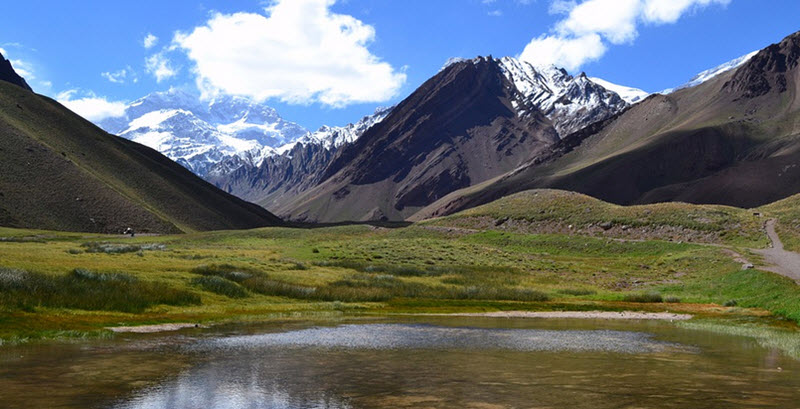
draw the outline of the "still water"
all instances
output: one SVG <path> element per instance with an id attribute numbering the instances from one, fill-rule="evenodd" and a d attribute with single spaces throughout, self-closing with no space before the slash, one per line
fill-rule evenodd
<path id="1" fill-rule="evenodd" d="M 757 407 L 800 408 L 800 363 L 776 350 L 764 349 L 750 339 L 679 328 L 667 322 L 625 322 L 535 319 L 430 318 L 291 324 L 194 330 L 170 335 L 129 335 L 105 341 L 0 348 L 0 408 L 292 408 L 710 408 Z"/>

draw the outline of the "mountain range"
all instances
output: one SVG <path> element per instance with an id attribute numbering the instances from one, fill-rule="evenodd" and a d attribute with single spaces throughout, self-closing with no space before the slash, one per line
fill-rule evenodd
<path id="1" fill-rule="evenodd" d="M 577 191 L 618 204 L 680 201 L 754 207 L 800 192 L 796 159 L 800 159 L 797 67 L 800 56 L 800 34 L 793 34 L 779 43 L 700 73 L 686 84 L 654 94 L 580 74 L 574 76 L 555 66 L 538 66 L 509 57 L 495 58 L 453 59 L 403 101 L 343 127 L 323 127 L 313 132 L 282 118 L 273 108 L 241 97 L 222 96 L 206 101 L 177 89 L 151 94 L 130 104 L 122 116 L 97 123 L 105 130 L 135 143 L 125 146 L 144 153 L 140 143 L 151 147 L 227 193 L 205 186 L 191 200 L 206 201 L 205 194 L 244 208 L 262 225 L 279 222 L 271 214 L 232 199 L 232 195 L 256 204 L 285 219 L 305 222 L 388 221 L 416 220 L 449 214 L 531 188 L 555 188 Z M 4 58 L 0 78 L 15 85 L 7 112 L 28 87 Z M 97 141 L 123 140 L 71 120 L 69 125 L 97 136 Z M 217 226 L 171 223 L 175 230 L 207 229 Z M 108 167 L 89 173 L 112 177 L 116 171 Z M 200 183 L 173 167 L 169 170 L 196 185 Z M 5 210 L 10 223 L 20 223 L 12 211 Z M 9 112 L 6 123 L 20 129 Z M 142 198 L 152 192 L 140 192 L 126 197 Z M 115 189 L 127 194 L 129 187 Z"/>
<path id="2" fill-rule="evenodd" d="M 800 95 L 800 33 L 795 33 L 721 71 L 695 86 L 683 87 L 665 95 L 659 94 L 651 96 L 612 119 L 595 124 L 561 141 L 552 151 L 531 159 L 528 163 L 496 179 L 452 193 L 427 207 L 410 219 L 418 219 L 449 214 L 523 190 L 540 187 L 549 187 L 576 191 L 619 204 L 633 204 L 672 201 L 709 204 L 722 204 L 748 208 L 772 202 L 800 192 Z"/>
<path id="3" fill-rule="evenodd" d="M 344 127 L 323 127 L 314 132 L 308 132 L 295 124 L 285 121 L 270 107 L 233 97 L 218 98 L 205 105 L 192 95 L 174 89 L 166 92 L 152 94 L 131 103 L 122 117 L 105 120 L 97 124 L 108 131 L 154 148 L 230 193 L 274 210 L 290 207 L 296 197 L 323 182 L 336 158 L 367 131 L 391 115 L 392 108 L 378 108 L 375 113 Z M 455 59 L 436 76 L 440 76 L 452 66 L 492 62 L 496 68 L 492 74 L 510 90 L 509 109 L 525 117 L 526 109 L 538 111 L 548 119 L 555 135 L 565 135 L 622 110 L 646 94 L 642 91 L 623 87 L 630 102 L 584 75 L 573 77 L 564 70 L 553 66 L 536 67 L 509 57 L 498 59 L 480 57 L 474 60 Z M 469 180 L 482 180 L 519 164 L 517 154 L 509 154 L 496 169 L 475 170 Z M 379 208 L 374 215 L 378 218 L 399 217 L 390 208 Z M 488 112 L 476 122 L 491 120 L 495 112 Z M 464 123 L 465 128 L 451 131 L 463 133 L 475 125 Z M 468 180 L 463 180 L 446 189 L 462 187 Z M 249 133 L 231 131 L 242 129 L 246 124 Z M 359 220 L 372 216 L 358 215 Z M 467 88 L 472 85 L 460 84 Z"/>

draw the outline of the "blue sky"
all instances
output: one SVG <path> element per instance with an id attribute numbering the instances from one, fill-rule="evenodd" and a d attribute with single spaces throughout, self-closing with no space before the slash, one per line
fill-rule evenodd
<path id="1" fill-rule="evenodd" d="M 56 1 L 30 0 L 4 4 L 0 36 L 0 48 L 37 91 L 69 102 L 86 116 L 96 118 L 117 113 L 121 105 L 154 91 L 178 87 L 209 97 L 219 93 L 234 93 L 264 100 L 286 118 L 313 130 L 323 124 L 343 125 L 373 111 L 376 106 L 396 104 L 441 68 L 448 57 L 517 56 L 538 62 L 553 62 L 623 85 L 656 91 L 685 83 L 692 75 L 777 41 L 800 28 L 800 0 L 400 0 L 162 1 Z M 147 35 L 157 38 L 145 47 Z"/>

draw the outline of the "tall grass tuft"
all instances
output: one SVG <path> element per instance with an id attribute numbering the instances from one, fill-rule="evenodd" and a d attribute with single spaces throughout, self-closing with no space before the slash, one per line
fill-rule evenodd
<path id="1" fill-rule="evenodd" d="M 269 278 L 266 274 L 244 269 L 231 265 L 205 265 L 195 268 L 191 272 L 209 277 L 213 276 L 235 281 L 248 290 L 263 295 L 315 301 L 366 302 L 379 302 L 399 298 L 455 299 L 527 301 L 545 301 L 549 299 L 547 294 L 533 290 L 496 285 L 478 285 L 455 287 L 428 285 L 404 280 L 399 277 L 441 274 L 445 270 L 431 267 L 423 269 L 411 266 L 391 266 L 342 261 L 323 265 L 351 268 L 362 272 L 326 285 L 316 287 L 299 285 Z M 457 271 L 452 268 L 447 272 Z"/>
<path id="2" fill-rule="evenodd" d="M 200 287 L 207 291 L 226 296 L 230 298 L 244 298 L 248 296 L 246 291 L 242 287 L 235 283 L 224 278 L 216 276 L 204 276 L 202 277 L 194 278 L 191 283 Z"/>
<path id="3" fill-rule="evenodd" d="M 452 293 L 452 298 L 457 299 L 484 300 L 498 300 L 521 301 L 549 301 L 549 296 L 545 293 L 534 290 L 503 287 L 472 286 L 455 289 Z"/>
<path id="4" fill-rule="evenodd" d="M 311 287 L 295 285 L 280 281 L 270 279 L 263 276 L 250 278 L 241 283 L 242 285 L 252 291 L 264 295 L 285 297 L 299 299 L 314 299 L 313 296 L 316 291 L 316 287 Z"/>
<path id="5" fill-rule="evenodd" d="M 239 267 L 228 264 L 213 264 L 209 265 L 201 265 L 191 270 L 192 273 L 207 276 L 215 276 L 239 283 L 251 278 L 259 273 L 247 268 Z"/>
<path id="6" fill-rule="evenodd" d="M 596 291 L 595 290 L 585 289 L 579 289 L 570 288 L 566 289 L 562 289 L 558 291 L 558 293 L 567 295 L 578 296 L 582 296 L 595 295 Z"/>
<path id="7" fill-rule="evenodd" d="M 7 308 L 31 311 L 38 307 L 115 311 L 136 313 L 141 312 L 152 306 L 161 304 L 172 305 L 200 305 L 200 298 L 194 293 L 169 287 L 155 283 L 138 281 L 135 277 L 121 273 L 102 274 L 83 269 L 76 269 L 66 275 L 49 275 L 21 270 L 10 269 L 0 267 L 0 306 Z"/>
<path id="8" fill-rule="evenodd" d="M 661 294 L 654 292 L 649 293 L 635 294 L 630 294 L 625 296 L 623 300 L 628 302 L 643 303 L 662 303 L 664 300 Z"/>

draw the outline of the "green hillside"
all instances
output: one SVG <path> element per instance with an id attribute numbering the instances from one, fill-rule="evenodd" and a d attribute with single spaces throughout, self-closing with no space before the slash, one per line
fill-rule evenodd
<path id="1" fill-rule="evenodd" d="M 622 206 L 609 203 L 579 193 L 556 190 L 543 189 L 520 192 L 487 204 L 463 211 L 453 215 L 422 222 L 423 225 L 508 231 L 524 233 L 545 233 L 622 238 L 634 240 L 665 240 L 717 244 L 741 245 L 751 247 L 765 247 L 768 243 L 763 231 L 764 219 L 745 209 L 715 205 L 696 205 L 681 203 L 663 203 L 633 206 Z"/>

